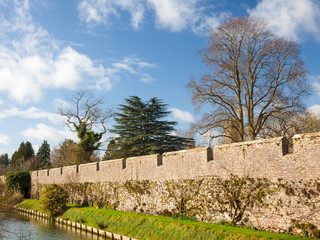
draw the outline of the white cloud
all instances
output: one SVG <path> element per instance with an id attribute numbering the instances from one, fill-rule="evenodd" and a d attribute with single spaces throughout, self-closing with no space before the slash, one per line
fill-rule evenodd
<path id="1" fill-rule="evenodd" d="M 160 1 L 156 0 L 149 0 L 149 2 L 152 6 L 155 12 L 157 24 L 162 28 L 167 28 L 173 31 L 180 31 L 186 28 L 190 21 L 194 21 L 190 18 L 195 15 L 195 7 L 196 1 L 190 0 L 192 1 L 186 0 L 187 1 L 181 0 L 164 0 Z"/>
<path id="2" fill-rule="evenodd" d="M 14 9 L 8 9 L 14 12 L 13 17 L 7 18 L 1 14 L 0 29 L 0 91 L 7 92 L 9 96 L 20 103 L 32 102 L 40 100 L 46 89 L 60 89 L 58 88 L 73 89 L 93 86 L 98 82 L 104 82 L 103 89 L 110 90 L 112 86 L 111 81 L 108 75 L 108 69 L 92 60 L 87 56 L 78 52 L 69 46 L 63 46 L 44 29 L 32 20 L 29 9 L 29 1 L 14 1 L 13 4 L 7 4 Z"/>
<path id="3" fill-rule="evenodd" d="M 106 0 L 83 0 L 78 4 L 79 15 L 80 19 L 86 23 L 94 25 L 99 24 L 103 24 L 108 25 L 111 17 L 113 16 L 118 17 L 118 8 L 122 9 L 130 12 L 131 16 L 131 25 L 137 30 L 142 21 L 145 9 L 139 0 L 118 0 L 114 1 Z"/>
<path id="4" fill-rule="evenodd" d="M 19 110 L 18 108 L 2 109 L 2 111 L 0 113 L 0 119 L 2 119 L 14 117 L 20 117 L 28 119 L 40 119 L 44 118 L 54 123 L 59 123 L 63 122 L 63 119 L 59 114 L 42 111 L 42 110 L 35 107 L 31 107 L 25 110 Z"/>
<path id="5" fill-rule="evenodd" d="M 105 67 L 101 64 L 87 56 L 77 51 L 70 46 L 65 46 L 53 37 L 43 28 L 33 21 L 29 7 L 29 1 L 26 0 L 22 1 L 13 1 L 4 6 L 13 13 L 11 19 L 0 13 L 0 92 L 5 92 L 11 98 L 20 103 L 26 103 L 39 101 L 48 89 L 67 89 L 71 90 L 89 88 L 95 88 L 103 90 L 111 90 L 114 82 L 119 80 L 122 72 L 136 75 L 139 79 L 143 79 L 144 74 L 143 69 L 154 67 L 153 64 L 143 61 L 134 56 L 125 58 L 116 62 L 109 67 Z M 128 0 L 122 0 L 117 3 L 131 9 L 139 8 L 139 4 L 135 4 Z M 137 25 L 142 18 L 143 13 L 141 8 L 134 17 L 134 24 Z M 90 7 L 87 8 L 92 12 L 89 19 L 100 19 Z M 108 1 L 101 1 L 94 6 L 98 7 L 102 4 L 108 5 Z M 127 1 L 132 3 L 127 6 Z M 100 10 L 104 11 L 102 7 Z"/>
<path id="6" fill-rule="evenodd" d="M 53 103 L 54 105 L 55 111 L 57 111 L 61 108 L 63 109 L 67 109 L 71 107 L 70 103 L 62 99 L 55 99 Z"/>
<path id="7" fill-rule="evenodd" d="M 154 14 L 156 25 L 160 28 L 175 31 L 190 30 L 198 34 L 207 33 L 213 28 L 217 26 L 226 15 L 226 13 L 217 14 L 212 12 L 208 13 L 208 8 L 202 4 L 204 2 L 200 0 L 117 0 L 82 0 L 78 6 L 80 20 L 86 23 L 90 26 L 99 24 L 110 25 L 113 17 L 117 18 L 121 17 L 121 11 L 126 11 L 130 13 L 131 17 L 131 24 L 134 29 L 139 29 L 144 19 L 144 15 L 147 11 Z"/>
<path id="8" fill-rule="evenodd" d="M 320 116 L 320 105 L 316 104 L 312 106 L 307 109 L 308 112 L 315 116 Z"/>
<path id="9" fill-rule="evenodd" d="M 8 146 L 9 145 L 11 141 L 9 137 L 5 135 L 1 134 L 0 135 L 0 144 L 7 145 Z"/>
<path id="10" fill-rule="evenodd" d="M 59 130 L 55 128 L 42 123 L 39 124 L 38 124 L 33 128 L 29 128 L 20 133 L 27 139 L 30 139 L 41 140 L 45 139 L 49 141 L 53 141 L 57 143 L 65 139 L 70 139 L 77 140 L 77 138 L 76 134 L 68 129 L 63 130 Z"/>
<path id="11" fill-rule="evenodd" d="M 317 95 L 320 96 L 320 83 L 318 82 L 312 82 L 312 86 L 313 86 L 315 90 Z"/>
<path id="12" fill-rule="evenodd" d="M 151 76 L 148 74 L 142 74 L 141 78 L 140 79 L 141 82 L 150 83 L 154 81 L 155 79 Z"/>
<path id="13" fill-rule="evenodd" d="M 194 123 L 195 121 L 193 115 L 186 111 L 183 111 L 179 109 L 175 108 L 170 108 L 169 111 L 171 111 L 174 117 L 175 118 L 180 121 L 191 123 Z"/>
<path id="14" fill-rule="evenodd" d="M 139 59 L 134 56 L 130 56 L 132 57 L 127 57 L 120 61 L 116 62 L 112 64 L 112 68 L 108 69 L 113 72 L 112 73 L 113 75 L 120 72 L 121 70 L 124 74 L 126 72 L 132 74 L 132 75 L 136 75 L 141 82 L 149 83 L 154 81 L 154 78 L 148 74 L 143 71 L 145 69 L 150 68 L 154 68 L 158 67 L 154 64 L 143 61 Z"/>
<path id="15" fill-rule="evenodd" d="M 258 4 L 254 9 L 247 9 L 250 16 L 266 20 L 269 24 L 270 28 L 277 34 L 283 37 L 295 40 L 303 40 L 306 36 L 310 36 L 315 37 L 320 41 L 320 28 L 319 24 L 320 18 L 320 9 L 319 2 L 314 0 L 261 0 Z"/>

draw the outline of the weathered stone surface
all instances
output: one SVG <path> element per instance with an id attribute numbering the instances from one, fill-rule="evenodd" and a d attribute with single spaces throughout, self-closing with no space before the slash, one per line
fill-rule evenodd
<path id="1" fill-rule="evenodd" d="M 242 176 L 249 176 L 253 178 L 268 178 L 276 185 L 282 186 L 281 190 L 269 199 L 270 206 L 266 208 L 258 206 L 249 218 L 249 223 L 256 226 L 285 231 L 292 226 L 292 221 L 296 219 L 314 224 L 320 227 L 320 214 L 316 211 L 319 207 L 320 151 L 320 133 L 298 135 L 293 138 L 293 152 L 288 154 L 287 140 L 283 137 L 270 139 L 239 143 L 228 144 L 214 147 L 213 151 L 207 147 L 167 153 L 160 155 L 153 155 L 129 158 L 125 160 L 121 159 L 46 170 L 32 171 L 32 195 L 37 197 L 43 184 L 59 183 L 65 185 L 71 195 L 70 200 L 75 203 L 87 203 L 91 205 L 96 202 L 101 207 L 117 208 L 126 211 L 132 211 L 156 214 L 175 211 L 174 199 L 168 195 L 167 182 L 172 181 L 178 182 L 185 179 L 193 180 L 208 179 L 217 177 L 226 178 L 231 174 Z M 222 215 L 217 215 L 210 210 L 202 207 L 203 213 L 193 213 L 199 219 L 213 222 L 228 218 Z M 209 188 L 202 186 L 200 195 L 205 196 Z M 207 201 L 201 203 L 196 200 L 192 203 L 206 205 Z M 191 191 L 187 186 L 185 191 Z"/>

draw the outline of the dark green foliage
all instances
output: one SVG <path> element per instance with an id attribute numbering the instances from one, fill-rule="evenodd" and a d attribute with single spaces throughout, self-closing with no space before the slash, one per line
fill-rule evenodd
<path id="1" fill-rule="evenodd" d="M 37 153 L 36 158 L 37 164 L 37 168 L 35 169 L 43 169 L 49 167 L 50 163 L 50 146 L 46 140 L 44 140 Z"/>
<path id="2" fill-rule="evenodd" d="M 110 142 L 105 158 L 106 159 L 122 158 L 143 155 L 154 154 L 184 149 L 187 142 L 191 141 L 191 139 L 184 138 L 171 135 L 177 122 L 173 121 L 162 120 L 171 113 L 167 110 L 167 106 L 162 100 L 155 97 L 144 103 L 138 96 L 132 96 L 124 100 L 125 104 L 120 105 L 116 114 L 114 129 L 110 131 L 118 135 L 114 140 Z"/>
<path id="3" fill-rule="evenodd" d="M 5 154 L 1 154 L 0 157 L 0 166 L 8 166 L 10 162 L 9 157 L 8 159 L 8 155 L 6 152 Z"/>
<path id="4" fill-rule="evenodd" d="M 104 133 L 105 132 L 100 133 L 96 133 L 93 131 L 87 129 L 88 127 L 89 126 L 85 123 L 80 123 L 79 126 L 76 126 L 76 130 L 80 141 L 78 144 L 78 146 L 82 148 L 85 152 L 91 153 L 96 150 L 98 150 L 101 144 L 101 142 L 100 141 Z"/>
<path id="5" fill-rule="evenodd" d="M 5 181 L 6 187 L 8 190 L 18 190 L 18 189 L 24 194 L 25 187 L 29 187 L 30 185 L 31 177 L 29 172 L 25 171 L 19 171 L 15 172 L 7 172 L 5 176 L 6 177 Z"/>
<path id="6" fill-rule="evenodd" d="M 18 150 L 13 153 L 11 161 L 11 167 L 15 169 L 19 170 L 23 169 L 23 164 L 29 159 L 34 156 L 34 151 L 32 145 L 28 140 L 25 144 L 23 141 L 20 145 Z"/>
<path id="7" fill-rule="evenodd" d="M 45 186 L 41 193 L 40 199 L 39 199 L 41 207 L 41 209 L 45 212 L 50 216 L 55 217 L 60 215 L 63 214 L 66 209 L 66 205 L 68 200 L 68 193 L 63 187 L 56 184 L 53 184 Z"/>

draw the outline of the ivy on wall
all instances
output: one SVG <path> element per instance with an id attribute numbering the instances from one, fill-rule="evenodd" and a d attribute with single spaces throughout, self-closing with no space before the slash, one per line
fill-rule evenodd
<path id="1" fill-rule="evenodd" d="M 288 181 L 279 178 L 272 180 L 237 176 L 232 174 L 227 178 L 210 177 L 198 179 L 185 179 L 165 181 L 154 181 L 144 180 L 140 181 L 80 183 L 71 182 L 63 185 L 69 193 L 69 202 L 77 204 L 93 206 L 97 208 L 116 209 L 124 211 L 131 211 L 140 213 L 170 216 L 187 217 L 203 221 L 214 222 L 226 221 L 235 224 L 240 224 L 284 232 L 308 232 L 309 236 L 315 236 L 319 226 L 320 218 L 320 180 Z M 33 197 L 37 197 L 43 185 L 38 184 L 32 185 Z"/>
<path id="2" fill-rule="evenodd" d="M 23 195 L 25 192 L 25 188 L 30 186 L 31 181 L 31 177 L 30 173 L 26 171 L 23 171 L 11 172 L 10 171 L 6 173 L 5 177 L 5 184 L 7 189 L 10 190 L 20 190 Z"/>

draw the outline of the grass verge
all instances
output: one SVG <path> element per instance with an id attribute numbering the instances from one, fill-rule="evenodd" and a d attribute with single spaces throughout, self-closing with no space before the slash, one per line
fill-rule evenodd
<path id="1" fill-rule="evenodd" d="M 68 220 L 81 223 L 93 227 L 123 235 L 141 239 L 152 239 L 156 240 L 169 239 L 211 239 L 230 239 L 248 240 L 263 239 L 272 239 L 305 240 L 311 238 L 290 235 L 273 233 L 265 231 L 256 231 L 251 229 L 199 222 L 175 219 L 168 217 L 145 215 L 133 213 L 127 213 L 119 211 L 106 209 L 96 209 L 92 207 L 81 207 L 73 205 L 68 205 L 68 209 L 61 217 Z M 38 200 L 26 200 L 16 206 L 38 211 L 40 211 L 40 206 Z"/>

